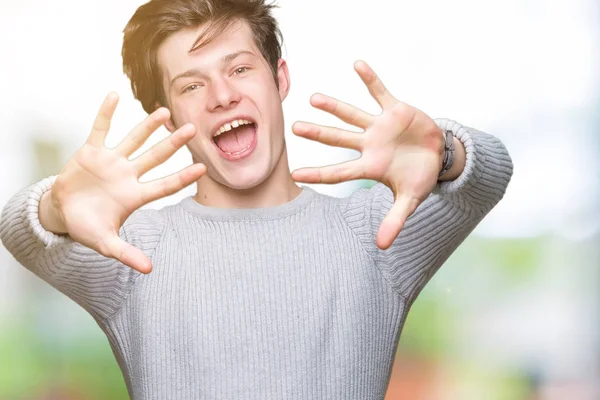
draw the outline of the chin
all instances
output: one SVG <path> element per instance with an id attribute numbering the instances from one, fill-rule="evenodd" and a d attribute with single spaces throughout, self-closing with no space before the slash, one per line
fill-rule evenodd
<path id="1" fill-rule="evenodd" d="M 271 166 L 266 163 L 259 165 L 254 164 L 235 169 L 226 174 L 221 174 L 220 178 L 218 182 L 234 190 L 249 190 L 259 186 L 268 179 L 274 169 L 269 167 Z"/>

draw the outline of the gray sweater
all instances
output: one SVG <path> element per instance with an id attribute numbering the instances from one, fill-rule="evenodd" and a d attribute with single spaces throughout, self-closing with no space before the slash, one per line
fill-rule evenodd
<path id="1" fill-rule="evenodd" d="M 512 174 L 512 163 L 506 148 L 497 138 L 445 119 L 437 119 L 438 126 L 450 129 L 465 146 L 467 154 L 465 171 L 454 181 L 441 183 L 409 219 L 390 249 L 383 251 L 376 247 L 375 236 L 381 221 L 393 203 L 393 193 L 380 182 L 370 189 L 359 189 L 347 198 L 334 198 L 304 187 L 300 195 L 287 204 L 261 209 L 221 209 L 202 206 L 190 197 L 159 210 L 147 209 L 134 211 L 119 232 L 124 239 L 143 250 L 152 259 L 153 271 L 146 276 L 77 243 L 66 236 L 57 236 L 41 228 L 37 212 L 41 195 L 52 187 L 53 176 L 19 191 L 4 208 L 0 225 L 1 240 L 18 262 L 86 309 L 106 334 L 124 376 L 131 397 L 135 399 L 238 399 L 255 400 L 278 399 L 382 399 L 386 392 L 398 340 L 410 306 L 429 279 L 490 210 L 502 198 Z"/>

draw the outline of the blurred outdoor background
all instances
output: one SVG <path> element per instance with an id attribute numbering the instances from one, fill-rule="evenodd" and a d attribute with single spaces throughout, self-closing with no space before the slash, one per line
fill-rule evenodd
<path id="1" fill-rule="evenodd" d="M 514 177 L 503 200 L 448 261 L 415 302 L 401 339 L 387 399 L 478 400 L 600 400 L 600 83 L 600 3 L 596 0 L 422 0 L 416 1 L 280 0 L 277 14 L 285 40 L 284 56 L 290 65 L 291 91 L 284 104 L 291 167 L 332 164 L 358 156 L 352 152 L 310 142 L 290 134 L 293 121 L 302 120 L 343 127 L 342 123 L 308 105 L 312 93 L 322 92 L 378 114 L 377 106 L 352 68 L 355 59 L 367 60 L 395 96 L 435 117 L 446 117 L 497 136 L 507 145 L 515 165 Z M 106 145 L 113 148 L 145 115 L 122 72 L 120 53 L 123 27 L 142 0 L 23 0 L 0 2 L 0 144 L 0 206 L 22 187 L 56 173 L 85 140 L 102 99 L 114 89 L 122 96 Z M 126 387 L 106 339 L 89 314 L 19 265 L 0 244 L 0 399 L 127 399 Z M 147 181 L 172 173 L 192 162 L 185 148 L 164 165 L 147 175 Z M 332 186 L 314 186 L 318 191 L 341 197 L 370 182 L 358 181 Z M 150 205 L 156 209 L 195 193 L 193 185 L 176 195 Z M 163 128 L 151 138 L 141 152 L 168 135 Z"/>

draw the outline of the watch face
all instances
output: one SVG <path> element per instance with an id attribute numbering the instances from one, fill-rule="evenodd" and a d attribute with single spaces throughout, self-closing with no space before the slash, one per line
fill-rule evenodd
<path id="1" fill-rule="evenodd" d="M 453 132 L 450 130 L 445 130 L 445 151 L 442 170 L 438 176 L 440 176 L 446 172 L 452 167 L 454 159 L 454 153 Z"/>
<path id="2" fill-rule="evenodd" d="M 453 147 L 453 134 L 451 130 L 446 130 L 445 135 L 446 133 L 445 141 L 447 150 Z"/>

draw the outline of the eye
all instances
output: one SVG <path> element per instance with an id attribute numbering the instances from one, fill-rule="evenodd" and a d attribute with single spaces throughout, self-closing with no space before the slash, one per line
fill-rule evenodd
<path id="1" fill-rule="evenodd" d="M 234 72 L 234 74 L 240 74 L 246 72 L 248 69 L 248 67 L 241 67 L 237 68 Z"/>
<path id="2" fill-rule="evenodd" d="M 184 88 L 183 92 L 186 93 L 193 91 L 200 88 L 201 86 L 197 84 L 194 84 L 190 85 L 185 88 Z"/>

